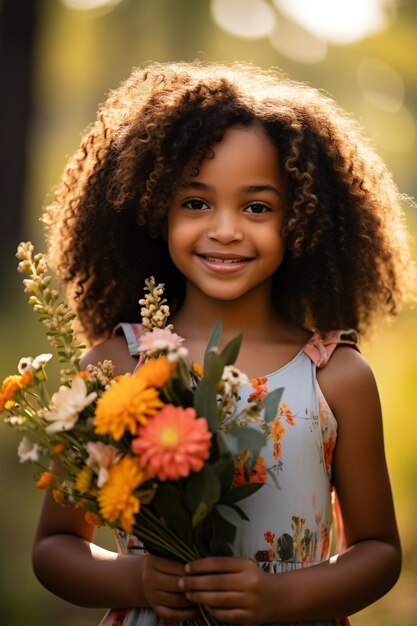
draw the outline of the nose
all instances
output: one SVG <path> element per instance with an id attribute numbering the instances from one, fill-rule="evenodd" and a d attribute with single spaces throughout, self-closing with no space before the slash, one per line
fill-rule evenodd
<path id="1" fill-rule="evenodd" d="M 213 212 L 207 235 L 209 239 L 218 241 L 219 243 L 226 244 L 236 241 L 241 241 L 243 238 L 243 232 L 239 215 L 233 211 L 228 209 L 219 209 Z"/>

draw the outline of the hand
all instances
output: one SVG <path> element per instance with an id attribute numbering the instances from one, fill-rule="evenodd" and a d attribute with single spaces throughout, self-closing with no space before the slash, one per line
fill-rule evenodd
<path id="1" fill-rule="evenodd" d="M 203 605 L 211 615 L 219 621 L 242 625 L 257 625 L 269 622 L 267 609 L 272 597 L 268 597 L 267 583 L 268 575 L 260 570 L 255 563 L 247 559 L 232 557 L 209 557 L 189 563 L 185 566 L 186 575 L 178 580 L 179 588 L 185 592 L 185 597 L 191 602 Z"/>
<path id="2" fill-rule="evenodd" d="M 173 560 L 149 555 L 144 560 L 142 579 L 144 592 L 149 605 L 157 615 L 164 619 L 178 621 L 186 620 L 195 618 L 198 614 L 198 610 L 192 602 L 186 598 L 184 593 L 180 591 L 179 581 L 185 574 L 185 569 L 183 564 Z"/>

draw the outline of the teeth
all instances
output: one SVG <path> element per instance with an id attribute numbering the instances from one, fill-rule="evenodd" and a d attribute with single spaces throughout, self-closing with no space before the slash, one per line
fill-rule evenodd
<path id="1" fill-rule="evenodd" d="M 216 262 L 219 263 L 238 263 L 246 260 L 245 258 L 235 259 L 218 259 L 220 258 L 206 256 L 205 258 L 210 261 Z"/>

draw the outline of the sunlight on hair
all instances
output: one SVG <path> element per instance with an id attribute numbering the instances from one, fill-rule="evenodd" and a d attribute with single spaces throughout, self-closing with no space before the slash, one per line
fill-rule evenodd
<path id="1" fill-rule="evenodd" d="M 213 19 L 218 26 L 230 34 L 241 38 L 250 39 L 256 39 L 268 36 L 273 30 L 275 23 L 275 13 L 271 6 L 263 0 L 212 0 L 210 6 Z"/>
<path id="2" fill-rule="evenodd" d="M 120 3 L 123 0 L 61 0 L 61 3 L 68 8 L 78 10 L 87 10 L 101 8 L 105 8 L 108 10 L 110 10 Z"/>
<path id="3" fill-rule="evenodd" d="M 365 100 L 376 107 L 391 113 L 395 113 L 399 111 L 404 102 L 405 92 L 404 81 L 398 72 L 389 65 L 378 59 L 366 57 L 361 60 L 357 70 L 357 79 L 359 87 Z"/>
<path id="4" fill-rule="evenodd" d="M 283 15 L 279 15 L 275 28 L 269 38 L 271 44 L 277 52 L 296 62 L 309 64 L 318 63 L 324 60 L 327 54 L 327 46 L 326 42 L 316 36 L 297 23 L 287 19 Z"/>
<path id="5" fill-rule="evenodd" d="M 394 7 L 393 0 L 290 0 L 272 0 L 278 10 L 289 17 L 320 38 L 330 43 L 342 45 L 354 42 L 386 29 L 390 23 L 387 12 L 387 7 Z"/>

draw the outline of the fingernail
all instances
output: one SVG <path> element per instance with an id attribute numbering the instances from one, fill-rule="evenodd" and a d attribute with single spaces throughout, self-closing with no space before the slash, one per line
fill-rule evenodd
<path id="1" fill-rule="evenodd" d="M 178 582 L 178 585 L 179 589 L 183 590 L 185 585 L 185 583 L 184 579 L 180 578 Z"/>
<path id="2" fill-rule="evenodd" d="M 184 568 L 186 573 L 188 573 L 186 574 L 190 573 L 191 567 L 190 569 L 190 564 L 188 563 L 186 563 Z"/>

